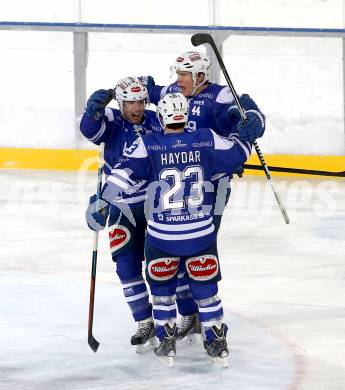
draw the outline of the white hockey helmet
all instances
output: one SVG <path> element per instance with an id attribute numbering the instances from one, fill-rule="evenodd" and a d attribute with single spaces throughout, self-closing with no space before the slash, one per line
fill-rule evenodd
<path id="1" fill-rule="evenodd" d="M 176 71 L 190 72 L 194 81 L 199 73 L 205 73 L 204 82 L 209 81 L 209 76 L 210 78 L 209 72 L 211 63 L 209 58 L 207 56 L 203 55 L 196 51 L 189 51 L 191 52 L 186 52 L 177 57 L 173 66 L 170 68 L 172 73 L 176 73 Z"/>
<path id="2" fill-rule="evenodd" d="M 147 105 L 149 103 L 148 100 L 149 100 L 148 93 L 146 86 L 141 82 L 139 78 L 135 77 L 127 77 L 119 80 L 116 85 L 115 90 L 115 98 L 118 103 L 122 115 L 123 113 L 123 101 L 138 101 L 145 100 Z"/>
<path id="3" fill-rule="evenodd" d="M 163 128 L 171 124 L 182 124 L 187 123 L 188 113 L 188 102 L 186 98 L 180 93 L 170 93 L 162 97 L 157 106 L 157 116 Z"/>

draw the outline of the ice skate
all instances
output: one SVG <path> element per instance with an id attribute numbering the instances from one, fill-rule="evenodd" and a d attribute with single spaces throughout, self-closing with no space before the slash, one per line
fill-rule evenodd
<path id="1" fill-rule="evenodd" d="M 154 324 L 151 316 L 150 318 L 138 322 L 138 328 L 135 334 L 131 338 L 131 344 L 136 346 L 136 352 L 140 354 L 145 353 L 152 350 L 157 346 L 157 342 L 155 338 Z"/>
<path id="2" fill-rule="evenodd" d="M 165 330 L 166 334 L 163 339 L 162 338 L 158 347 L 154 349 L 154 353 L 158 356 L 162 363 L 169 367 L 174 367 L 174 359 L 176 352 L 176 324 L 165 324 Z"/>
<path id="3" fill-rule="evenodd" d="M 209 342 L 207 341 L 204 342 L 205 349 L 213 362 L 218 364 L 225 368 L 229 367 L 228 366 L 228 357 L 229 353 L 225 333 L 225 324 L 221 324 L 221 326 L 214 325 L 212 328 L 212 332 L 214 333 L 214 337 L 212 341 Z"/>
<path id="4" fill-rule="evenodd" d="M 176 338 L 177 340 L 181 340 L 186 339 L 187 344 L 190 344 L 195 342 L 198 334 L 201 334 L 200 322 L 199 321 L 198 315 L 199 314 L 195 313 L 190 315 L 182 316 L 177 326 L 177 334 Z"/>

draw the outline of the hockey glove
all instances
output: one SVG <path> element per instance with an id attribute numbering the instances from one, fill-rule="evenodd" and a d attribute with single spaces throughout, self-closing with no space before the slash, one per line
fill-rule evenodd
<path id="1" fill-rule="evenodd" d="M 107 220 L 109 213 L 109 209 L 110 207 L 108 203 L 101 199 L 98 202 L 99 209 L 97 209 L 97 198 L 96 193 L 90 197 L 89 201 L 89 205 L 86 211 L 86 221 L 88 226 L 91 230 L 98 231 L 102 230 L 105 228 Z"/>
<path id="2" fill-rule="evenodd" d="M 264 132 L 264 120 L 262 116 L 259 112 L 255 111 L 247 111 L 246 114 L 247 119 L 245 122 L 241 120 L 237 126 L 238 131 L 240 140 L 247 142 L 252 142 L 256 139 L 261 137 Z"/>
<path id="3" fill-rule="evenodd" d="M 245 111 L 248 110 L 258 110 L 258 108 L 256 104 L 253 99 L 252 100 L 248 94 L 244 94 L 239 97 L 239 101 L 241 106 Z M 240 115 L 238 108 L 234 100 L 228 111 L 228 116 L 231 118 L 239 120 L 241 118 Z"/>
<path id="4" fill-rule="evenodd" d="M 242 165 L 240 165 L 236 170 L 235 172 L 239 178 L 242 178 L 243 176 L 244 170 L 244 166 Z"/>
<path id="5" fill-rule="evenodd" d="M 86 111 L 86 113 L 88 116 L 97 120 L 105 114 L 105 108 L 107 105 L 112 99 L 114 95 L 113 94 L 113 90 L 110 89 L 108 90 L 101 89 L 93 93 L 90 97 L 87 102 Z"/>
<path id="6" fill-rule="evenodd" d="M 155 86 L 155 82 L 153 77 L 151 76 L 140 76 L 139 79 L 142 83 L 143 84 L 148 88 L 146 89 L 150 89 L 150 88 Z"/>

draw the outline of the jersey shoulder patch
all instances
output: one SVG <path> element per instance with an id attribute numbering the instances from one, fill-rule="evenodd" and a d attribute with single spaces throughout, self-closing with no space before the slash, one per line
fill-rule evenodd
<path id="1" fill-rule="evenodd" d="M 229 104 L 233 102 L 234 100 L 233 94 L 231 92 L 229 87 L 227 86 L 226 86 L 222 88 L 218 94 L 216 100 L 217 103 L 225 104 Z"/>
<path id="2" fill-rule="evenodd" d="M 148 156 L 146 148 L 142 137 L 139 137 L 132 145 L 125 150 L 124 155 L 125 157 L 140 158 L 145 158 Z"/>

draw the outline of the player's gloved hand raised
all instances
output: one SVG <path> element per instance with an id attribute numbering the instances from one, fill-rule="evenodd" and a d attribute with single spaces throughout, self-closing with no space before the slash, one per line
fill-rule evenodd
<path id="1" fill-rule="evenodd" d="M 98 210 L 97 207 L 97 198 L 96 193 L 90 197 L 89 201 L 89 205 L 87 209 L 85 214 L 88 227 L 92 230 L 97 231 L 103 230 L 105 228 L 107 220 L 109 213 L 109 209 L 110 207 L 108 203 L 101 199 L 98 202 Z"/>
<path id="2" fill-rule="evenodd" d="M 98 90 L 92 94 L 89 98 L 87 102 L 86 110 L 86 114 L 90 117 L 97 119 L 104 115 L 105 111 L 105 108 L 107 105 L 112 99 L 114 95 L 114 91 L 110 89 L 108 90 L 100 89 L 102 90 Z"/>
<path id="3" fill-rule="evenodd" d="M 237 128 L 239 134 L 239 138 L 243 141 L 248 142 L 252 142 L 256 139 L 261 137 L 264 133 L 264 120 L 260 113 L 256 111 L 246 111 L 246 117 L 247 117 L 246 121 L 242 121 L 242 120 L 238 123 Z"/>
<path id="4" fill-rule="evenodd" d="M 153 77 L 151 76 L 138 76 L 139 80 L 149 89 L 155 86 L 155 82 Z"/>

